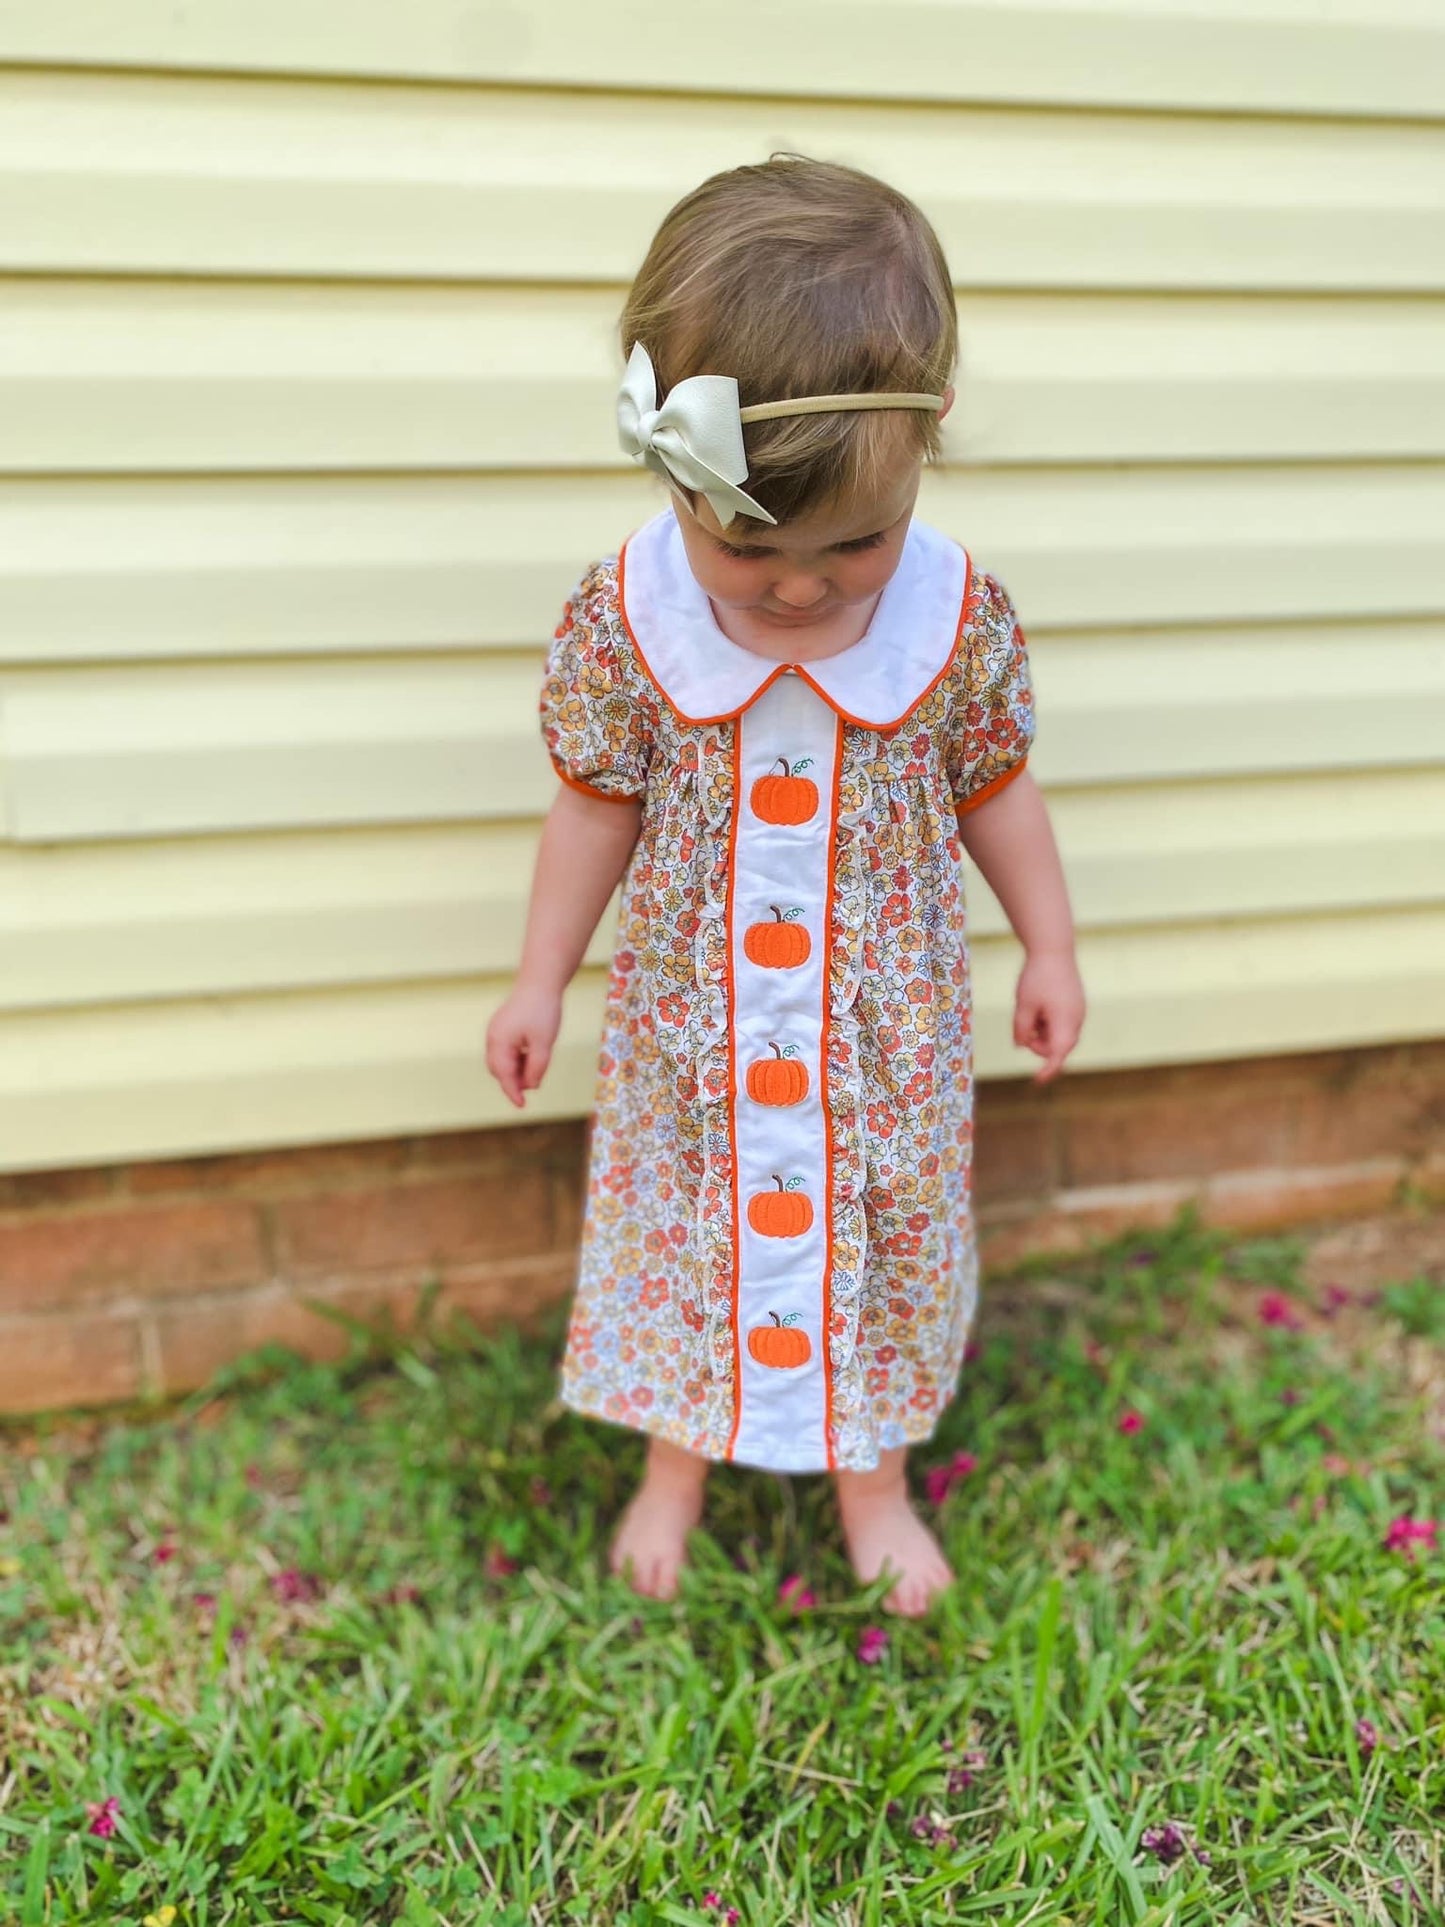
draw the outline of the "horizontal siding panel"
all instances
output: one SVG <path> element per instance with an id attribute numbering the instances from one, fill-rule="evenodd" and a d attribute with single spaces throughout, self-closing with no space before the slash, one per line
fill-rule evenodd
<path id="1" fill-rule="evenodd" d="M 507 972 L 520 952 L 537 826 L 496 822 L 486 826 L 431 826 L 382 832 L 322 833 L 33 848 L 0 845 L 0 1010 Z M 599 929 L 588 955 L 603 962 L 610 952 L 609 931 Z"/>
<path id="2" fill-rule="evenodd" d="M 505 987 L 485 982 L 364 989 L 0 1016 L 0 1168 L 16 1170 L 485 1125 L 517 1120 L 483 1067 L 484 1028 Z M 1445 986 L 1438 963 L 1445 946 L 1445 910 L 1086 936 L 1080 951 L 1091 1014 L 1071 1071 L 1408 1040 L 1445 1029 Z M 589 1108 L 594 1087 L 602 978 L 592 970 L 569 993 L 564 1031 L 546 1084 L 525 1107 L 528 1118 L 574 1115 Z M 1039 1061 L 1010 1041 L 1018 946 L 983 942 L 975 951 L 976 1070 L 981 1077 L 1029 1075 Z"/>
<path id="3" fill-rule="evenodd" d="M 509 648 L 546 639 L 587 561 L 610 553 L 667 499 L 659 481 L 635 472 L 611 477 L 298 477 L 0 482 L 0 663 L 374 650 Z M 1002 577 L 1032 629 L 1408 617 L 1445 614 L 1445 467 L 1406 464 L 1369 467 L 953 470 L 925 475 L 916 510 L 923 520 L 964 540 L 980 563 Z"/>
<path id="4" fill-rule="evenodd" d="M 601 5 L 458 0 L 336 6 L 333 0 L 248 0 L 181 10 L 163 0 L 13 0 L 0 7 L 0 60 L 247 70 L 739 94 L 763 92 L 869 99 L 1033 101 L 1261 112 L 1438 116 L 1442 107 L 1437 78 L 1445 63 L 1445 25 L 1433 0 L 1356 0 L 1324 9 L 1318 0 L 1271 0 L 1200 7 L 1197 0 L 1038 0 L 999 5 L 997 0 L 889 0 L 885 33 L 875 0 L 692 0 L 684 9 L 656 0 L 619 9 Z"/>
<path id="5" fill-rule="evenodd" d="M 553 781 L 538 728 L 539 662 L 412 661 L 331 665 L 216 666 L 185 671 L 107 670 L 0 683 L 0 773 L 6 785 L 5 833 L 16 841 L 148 836 L 176 832 L 513 816 L 536 810 Z"/>
<path id="6" fill-rule="evenodd" d="M 0 849 L 0 1010 L 506 973 L 520 950 L 536 830 L 532 823 L 479 827 L 214 838 L 160 843 Z M 1148 788 L 1049 791 L 1049 801 L 1077 921 L 1084 930 L 1391 907 L 1445 900 L 1445 771 L 1405 771 L 1291 780 L 1175 783 Z M 1005 915 L 981 875 L 968 866 L 969 925 L 977 940 L 1008 935 Z M 593 937 L 588 956 L 595 965 L 610 955 L 611 915 Z"/>
<path id="7" fill-rule="evenodd" d="M 626 469 L 613 426 L 621 359 L 614 332 L 625 291 L 332 287 L 15 280 L 0 293 L 0 471 L 404 470 Z M 977 292 L 960 303 L 959 401 L 943 425 L 945 460 L 991 464 L 1389 459 L 1445 456 L 1445 301 L 1062 295 L 1020 298 Z"/>
<path id="8" fill-rule="evenodd" d="M 554 780 L 539 738 L 538 659 L 416 659 L 19 672 L 0 678 L 0 773 L 5 785 L 4 835 L 23 843 L 273 828 L 515 817 L 545 808 Z M 1029 644 L 1040 720 L 1034 763 L 1042 781 L 1058 786 L 1435 765 L 1445 736 L 1445 627 L 1435 624 L 1286 635 L 1262 631 L 1115 637 L 1082 645 L 1035 635 Z"/>
<path id="9" fill-rule="evenodd" d="M 0 77 L 0 271 L 621 283 L 632 275 L 659 220 L 687 182 L 781 147 L 841 158 L 880 174 L 927 207 L 960 287 L 1440 292 L 1445 286 L 1445 131 L 1416 124 L 1276 122 L 945 107 L 831 106 L 795 102 L 14 71 Z"/>

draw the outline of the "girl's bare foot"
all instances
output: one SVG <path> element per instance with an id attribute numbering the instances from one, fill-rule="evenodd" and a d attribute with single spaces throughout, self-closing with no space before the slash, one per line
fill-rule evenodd
<path id="1" fill-rule="evenodd" d="M 636 1592 L 666 1600 L 676 1594 L 678 1574 L 685 1560 L 687 1534 L 701 1521 L 708 1460 L 657 1437 L 650 1438 L 645 1479 L 622 1515 L 611 1543 L 609 1569 L 626 1579 Z"/>
<path id="2" fill-rule="evenodd" d="M 876 1471 L 834 1473 L 840 1516 L 851 1564 L 859 1580 L 866 1585 L 891 1566 L 897 1581 L 882 1602 L 883 1610 L 916 1617 L 926 1613 L 933 1598 L 955 1578 L 936 1538 L 914 1511 L 908 1497 L 904 1467 L 906 1446 L 883 1451 Z"/>

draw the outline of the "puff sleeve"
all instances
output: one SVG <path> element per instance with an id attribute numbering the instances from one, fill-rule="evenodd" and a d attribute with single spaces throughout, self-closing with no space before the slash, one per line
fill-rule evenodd
<path id="1" fill-rule="evenodd" d="M 587 573 L 568 598 L 549 648 L 540 701 L 541 728 L 547 751 L 562 782 L 605 801 L 624 802 L 640 799 L 646 790 L 653 743 L 650 708 L 640 697 L 635 670 L 622 628 L 609 607 L 609 582 L 602 564 Z"/>
<path id="2" fill-rule="evenodd" d="M 1034 697 L 1025 637 L 1007 591 L 993 575 L 980 571 L 969 597 L 972 607 L 962 649 L 962 675 L 953 706 L 947 754 L 948 774 L 957 814 L 962 817 L 1002 789 L 1025 765 L 1035 734 Z"/>

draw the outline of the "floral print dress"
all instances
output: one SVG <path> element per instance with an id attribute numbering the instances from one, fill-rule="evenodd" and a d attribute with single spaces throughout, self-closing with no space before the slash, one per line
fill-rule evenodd
<path id="1" fill-rule="evenodd" d="M 705 1457 L 789 1473 L 877 1467 L 881 1450 L 926 1439 L 953 1395 L 977 1301 L 978 1267 L 971 1190 L 974 1103 L 970 978 L 958 820 L 1023 769 L 1035 728 L 1025 640 L 1006 592 L 958 543 L 914 519 L 864 639 L 826 660 L 790 665 L 745 650 L 722 633 L 694 576 L 670 505 L 584 574 L 568 600 L 550 650 L 541 702 L 543 737 L 561 780 L 603 799 L 642 801 L 641 835 L 626 870 L 605 1008 L 581 1259 L 558 1389 L 569 1409 L 669 1440 Z"/>

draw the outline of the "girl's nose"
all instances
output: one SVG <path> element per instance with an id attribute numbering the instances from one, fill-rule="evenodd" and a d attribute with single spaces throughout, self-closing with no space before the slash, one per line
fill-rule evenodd
<path id="1" fill-rule="evenodd" d="M 818 578 L 795 578 L 775 587 L 774 593 L 778 601 L 801 612 L 824 598 L 827 592 L 827 585 Z"/>

